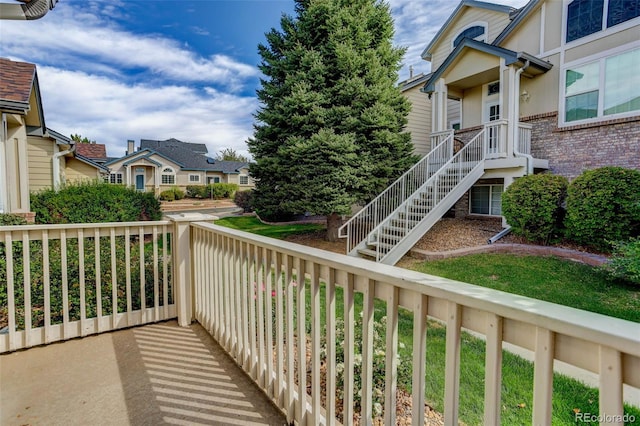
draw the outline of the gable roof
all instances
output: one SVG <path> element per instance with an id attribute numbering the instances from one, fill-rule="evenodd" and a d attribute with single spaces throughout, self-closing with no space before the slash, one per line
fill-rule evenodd
<path id="1" fill-rule="evenodd" d="M 173 138 L 163 141 L 141 139 L 140 148 L 152 150 L 181 165 L 183 170 L 190 170 L 211 171 L 229 174 L 234 174 L 239 173 L 239 169 L 249 166 L 247 162 L 219 161 L 207 156 L 208 150 L 205 144 L 183 142 Z"/>
<path id="2" fill-rule="evenodd" d="M 468 38 L 464 38 L 436 71 L 431 74 L 422 91 L 428 93 L 433 92 L 435 83 L 440 77 L 458 57 L 463 54 L 466 49 L 473 49 L 499 57 L 504 58 L 507 66 L 515 63 L 519 63 L 523 66 L 528 63 L 531 68 L 538 74 L 544 73 L 552 68 L 552 64 L 537 58 L 524 52 L 517 52 Z"/>
<path id="3" fill-rule="evenodd" d="M 45 133 L 46 129 L 37 75 L 36 67 L 34 64 L 9 60 L 6 58 L 0 58 L 0 94 L 0 109 L 25 115 L 29 113 L 31 109 L 31 96 L 34 95 L 37 110 L 38 126 L 32 126 L 27 125 L 29 133 L 34 132 L 41 135 Z"/>
<path id="4" fill-rule="evenodd" d="M 90 144 L 86 143 L 76 143 L 76 152 L 84 157 L 89 158 L 95 160 L 103 160 L 103 161 L 107 159 L 106 150 L 105 144 L 101 144 L 93 143 Z"/>
<path id="5" fill-rule="evenodd" d="M 425 82 L 430 78 L 431 74 L 431 73 L 427 74 L 421 74 L 410 79 L 404 81 L 400 83 L 399 84 L 401 91 L 403 92 L 424 83 Z"/>
<path id="6" fill-rule="evenodd" d="M 104 164 L 108 166 L 119 161 L 126 159 L 133 159 L 133 157 L 140 157 L 140 158 L 153 155 L 157 155 L 165 159 L 170 162 L 179 166 L 179 167 L 183 167 L 183 165 L 177 161 L 164 155 L 161 153 L 148 148 L 144 148 L 125 155 L 121 157 L 114 158 L 114 157 L 109 158 Z"/>
<path id="7" fill-rule="evenodd" d="M 105 173 L 109 173 L 110 170 L 105 166 L 94 161 L 89 158 L 88 158 L 76 153 L 74 153 L 74 158 L 80 161 L 96 168 L 102 172 Z"/>
<path id="8" fill-rule="evenodd" d="M 431 41 L 423 51 L 421 57 L 426 60 L 431 60 L 431 55 L 430 51 L 438 41 L 439 41 L 446 31 L 451 23 L 455 21 L 457 17 L 461 15 L 465 9 L 469 7 L 480 8 L 508 14 L 513 13 L 516 9 L 512 7 L 503 5 L 479 1 L 473 0 L 462 0 L 442 26 Z"/>

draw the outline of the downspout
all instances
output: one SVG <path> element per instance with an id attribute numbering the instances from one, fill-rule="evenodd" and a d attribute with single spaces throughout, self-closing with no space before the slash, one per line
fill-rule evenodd
<path id="1" fill-rule="evenodd" d="M 519 143 L 519 107 L 520 99 L 519 101 L 520 85 L 520 75 L 530 66 L 530 61 L 526 60 L 525 65 L 517 70 L 515 76 L 515 87 L 514 91 L 515 93 L 514 118 L 515 124 L 512 139 L 514 146 L 514 156 L 523 157 L 526 159 L 526 175 L 533 174 L 533 157 L 529 154 L 521 153 L 518 148 Z"/>
<path id="2" fill-rule="evenodd" d="M 34 20 L 39 19 L 48 13 L 48 11 L 54 8 L 58 0 L 17 0 L 24 4 L 18 4 L 0 3 L 0 20 Z"/>
<path id="3" fill-rule="evenodd" d="M 72 144 L 68 150 L 62 152 L 54 153 L 52 161 L 53 171 L 53 187 L 55 191 L 59 191 L 61 184 L 60 167 L 60 163 L 59 158 L 71 153 L 75 152 L 77 144 Z"/>

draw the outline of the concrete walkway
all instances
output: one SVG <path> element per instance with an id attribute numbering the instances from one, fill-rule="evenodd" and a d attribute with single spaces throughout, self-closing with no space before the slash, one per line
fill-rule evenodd
<path id="1" fill-rule="evenodd" d="M 286 425 L 286 419 L 224 352 L 202 327 L 196 324 L 188 328 L 179 328 L 175 320 L 43 346 L 0 356 L 0 425 L 154 425 L 167 424 L 190 425 Z"/>

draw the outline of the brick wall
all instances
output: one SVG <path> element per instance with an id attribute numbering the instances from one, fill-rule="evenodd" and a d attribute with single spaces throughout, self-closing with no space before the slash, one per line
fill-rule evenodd
<path id="1" fill-rule="evenodd" d="M 585 170 L 608 166 L 617 166 L 636 169 L 640 170 L 640 117 L 612 120 L 595 124 L 574 126 L 560 129 L 557 126 L 557 112 L 523 118 L 520 120 L 532 124 L 532 155 L 536 158 L 548 159 L 550 168 L 553 173 L 562 175 L 573 180 Z"/>

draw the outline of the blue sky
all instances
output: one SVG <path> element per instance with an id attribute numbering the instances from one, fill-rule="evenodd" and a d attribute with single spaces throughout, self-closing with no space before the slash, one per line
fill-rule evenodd
<path id="1" fill-rule="evenodd" d="M 212 156 L 226 147 L 247 155 L 246 141 L 252 134 L 253 114 L 259 106 L 255 94 L 259 81 L 257 45 L 265 40 L 264 34 L 274 27 L 278 28 L 282 13 L 293 14 L 295 3 L 291 0 L 60 0 L 56 7 L 39 21 L 0 21 L 0 56 L 37 64 L 47 126 L 66 135 L 77 133 L 107 145 L 108 154 L 115 157 L 124 154 L 127 140 L 176 138 L 187 142 L 206 143 Z M 408 47 L 399 79 L 407 78 L 411 64 L 415 73 L 429 72 L 429 65 L 418 56 L 459 2 L 452 0 L 391 0 L 390 5 L 396 25 L 395 45 Z M 498 0 L 497 3 L 521 7 L 527 0 Z M 8 4 L 15 0 L 0 0 Z"/>

